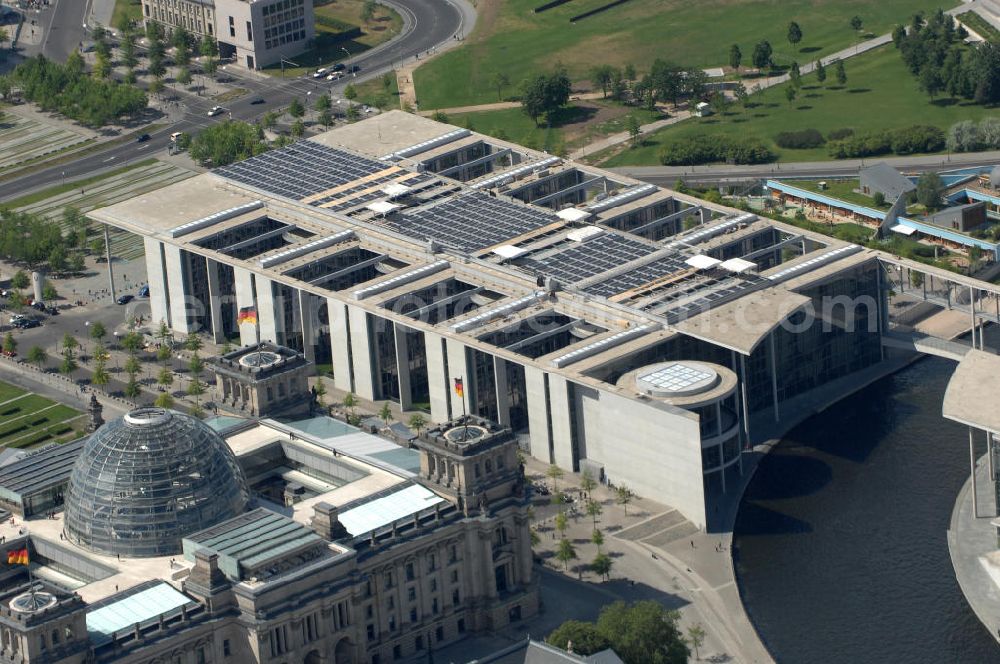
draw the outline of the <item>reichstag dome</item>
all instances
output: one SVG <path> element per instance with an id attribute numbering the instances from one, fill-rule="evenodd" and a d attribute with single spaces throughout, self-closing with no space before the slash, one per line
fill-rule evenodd
<path id="1" fill-rule="evenodd" d="M 86 549 L 104 554 L 128 557 L 153 557 L 181 554 L 182 537 L 243 513 L 249 496 L 246 480 L 233 454 L 220 436 L 200 420 L 176 411 L 156 408 L 140 408 L 104 425 L 89 438 L 71 473 L 66 502 L 64 533 L 69 540 Z"/>

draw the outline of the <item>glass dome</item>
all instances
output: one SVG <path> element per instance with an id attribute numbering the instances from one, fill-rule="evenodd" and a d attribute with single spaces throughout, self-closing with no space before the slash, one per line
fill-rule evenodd
<path id="1" fill-rule="evenodd" d="M 71 473 L 66 503 L 64 531 L 68 539 L 86 549 L 106 554 L 133 557 L 150 557 L 180 554 L 182 537 L 242 513 L 245 509 L 249 494 L 245 478 L 232 452 L 220 436 L 200 420 L 175 411 L 143 407 L 104 425 L 89 438 Z"/>

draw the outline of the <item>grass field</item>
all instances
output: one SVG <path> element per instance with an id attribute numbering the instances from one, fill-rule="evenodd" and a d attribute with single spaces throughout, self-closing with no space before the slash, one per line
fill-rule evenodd
<path id="1" fill-rule="evenodd" d="M 656 113 L 636 108 L 627 107 L 608 101 L 597 100 L 575 103 L 562 111 L 552 127 L 547 127 L 544 123 L 539 127 L 519 108 L 456 114 L 448 114 L 450 123 L 526 146 L 560 155 L 600 137 L 625 131 L 624 121 L 629 114 L 636 115 L 642 124 L 652 122 L 660 116 Z"/>
<path id="2" fill-rule="evenodd" d="M 771 42 L 776 63 L 806 62 L 849 46 L 865 33 L 886 34 L 896 23 L 905 23 L 913 13 L 957 5 L 949 0 L 797 0 L 636 0 L 571 25 L 567 19 L 584 11 L 606 4 L 607 0 L 575 0 L 537 15 L 531 11 L 544 0 L 479 0 L 477 27 L 464 45 L 434 59 L 414 72 L 417 95 L 423 110 L 496 101 L 496 91 L 489 82 L 495 73 L 504 72 L 515 85 L 535 73 L 552 69 L 557 62 L 566 65 L 574 82 L 585 78 L 590 67 L 597 64 L 634 65 L 641 74 L 656 57 L 692 67 L 715 67 L 727 65 L 730 44 L 739 43 L 747 66 L 755 43 L 765 38 Z M 790 20 L 800 23 L 804 37 L 795 47 L 787 41 L 787 27 Z M 854 14 L 863 18 L 863 31 L 855 32 L 848 23 Z"/>
<path id="3" fill-rule="evenodd" d="M 712 116 L 688 120 L 644 137 L 642 146 L 605 157 L 596 154 L 595 160 L 605 166 L 654 165 L 659 163 L 657 156 L 664 138 L 710 133 L 757 137 L 764 141 L 783 162 L 829 160 L 826 146 L 801 150 L 781 149 L 772 141 L 778 132 L 814 128 L 826 135 L 831 130 L 848 127 L 858 132 L 886 130 L 917 124 L 934 125 L 946 130 L 953 124 L 963 119 L 978 120 L 997 111 L 960 100 L 939 98 L 933 101 L 920 89 L 916 80 L 905 67 L 898 52 L 890 45 L 849 60 L 846 64 L 848 80 L 843 90 L 828 76 L 825 85 L 820 85 L 813 75 L 803 77 L 803 87 L 795 101 L 789 104 L 785 96 L 785 85 L 775 86 L 752 98 L 753 107 L 746 112 L 738 105 L 731 108 L 724 117 Z"/>
<path id="4" fill-rule="evenodd" d="M 133 20 L 137 24 L 141 23 L 142 19 L 142 9 L 141 0 L 116 0 L 112 16 L 111 26 L 105 27 L 114 27 L 119 25 L 123 17 Z"/>
<path id="5" fill-rule="evenodd" d="M 347 60 L 360 54 L 398 34 L 402 25 L 402 19 L 396 11 L 384 5 L 377 5 L 373 19 L 366 24 L 361 19 L 363 0 L 338 0 L 323 4 L 315 3 L 316 27 L 315 47 L 290 59 L 300 66 L 296 67 L 285 66 L 284 72 L 286 76 L 301 76 L 319 67 Z M 362 35 L 352 39 L 337 39 L 337 34 L 354 27 L 361 27 Z M 281 64 L 264 68 L 265 73 L 281 76 Z M 337 27 L 322 24 L 323 19 L 331 20 Z"/>
<path id="6" fill-rule="evenodd" d="M 847 180 L 835 180 L 827 179 L 821 180 L 826 183 L 826 189 L 820 189 L 818 180 L 802 180 L 798 179 L 788 180 L 786 182 L 800 188 L 819 193 L 848 202 L 879 210 L 887 210 L 892 206 L 888 203 L 878 206 L 872 198 L 856 191 L 860 186 L 859 180 L 856 178 Z"/>
<path id="7" fill-rule="evenodd" d="M 400 108 L 398 81 L 394 73 L 389 73 L 387 79 L 385 75 L 360 83 L 354 86 L 357 93 L 357 102 L 385 110 Z M 389 86 L 385 87 L 384 80 L 388 80 Z"/>
<path id="8" fill-rule="evenodd" d="M 1000 43 L 1000 31 L 976 12 L 970 10 L 959 15 L 958 18 L 962 23 L 985 39 L 996 43 Z"/>
<path id="9" fill-rule="evenodd" d="M 21 448 L 48 442 L 64 442 L 78 436 L 73 424 L 80 428 L 83 422 L 73 422 L 83 416 L 79 411 L 35 394 L 30 393 L 5 383 L 0 383 L 0 446 Z"/>

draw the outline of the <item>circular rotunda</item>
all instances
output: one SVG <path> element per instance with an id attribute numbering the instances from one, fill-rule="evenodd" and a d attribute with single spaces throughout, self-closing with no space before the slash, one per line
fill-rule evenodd
<path id="1" fill-rule="evenodd" d="M 183 537 L 242 513 L 246 507 L 249 495 L 246 480 L 231 450 L 216 432 L 198 419 L 176 411 L 156 408 L 140 408 L 102 426 L 88 439 L 70 474 L 63 533 L 72 542 L 93 552 L 128 557 L 153 557 L 181 554 Z"/>

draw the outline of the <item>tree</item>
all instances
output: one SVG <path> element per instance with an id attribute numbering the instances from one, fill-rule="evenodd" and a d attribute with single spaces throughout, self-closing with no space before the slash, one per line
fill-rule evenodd
<path id="1" fill-rule="evenodd" d="M 106 368 L 106 361 L 102 359 L 98 359 L 95 363 L 94 369 L 91 378 L 91 383 L 98 386 L 106 386 L 110 381 L 110 375 Z"/>
<path id="2" fill-rule="evenodd" d="M 78 348 L 79 344 L 75 338 L 68 332 L 64 334 L 61 343 L 63 349 L 72 351 Z"/>
<path id="3" fill-rule="evenodd" d="M 174 405 L 174 397 L 168 392 L 161 392 L 154 401 L 154 405 L 159 408 L 168 409 L 172 408 Z"/>
<path id="4" fill-rule="evenodd" d="M 843 61 L 838 59 L 835 65 L 835 75 L 838 85 L 843 86 L 847 83 L 847 76 L 845 68 Z"/>
<path id="5" fill-rule="evenodd" d="M 934 172 L 925 172 L 919 177 L 917 182 L 916 195 L 917 201 L 929 210 L 936 210 L 941 206 L 945 190 L 945 186 L 940 176 Z"/>
<path id="6" fill-rule="evenodd" d="M 166 388 L 171 386 L 174 381 L 174 375 L 172 370 L 167 367 L 162 367 L 158 373 L 157 382 L 160 385 Z"/>
<path id="7" fill-rule="evenodd" d="M 784 90 L 787 101 L 788 100 L 789 104 L 793 103 L 797 95 L 797 91 L 794 85 L 787 85 Z"/>
<path id="8" fill-rule="evenodd" d="M 388 427 L 389 423 L 392 418 L 392 411 L 390 406 L 388 402 L 383 404 L 378 413 L 378 417 L 383 421 L 385 426 Z"/>
<path id="9" fill-rule="evenodd" d="M 880 191 L 875 191 L 872 196 L 873 202 L 876 206 L 880 207 L 886 204 L 885 195 Z"/>
<path id="10" fill-rule="evenodd" d="M 590 71 L 589 76 L 592 84 L 597 87 L 601 88 L 604 98 L 606 98 L 613 76 L 615 69 L 610 65 L 604 64 L 593 67 Z"/>
<path id="11" fill-rule="evenodd" d="M 329 96 L 325 94 L 321 94 L 317 99 L 314 105 L 315 110 L 319 112 L 330 109 L 332 104 Z"/>
<path id="12" fill-rule="evenodd" d="M 801 29 L 798 23 L 794 21 L 790 21 L 788 28 L 787 39 L 794 46 L 798 44 L 802 40 L 803 34 Z"/>
<path id="13" fill-rule="evenodd" d="M 604 543 L 604 537 L 602 531 L 594 527 L 591 538 L 591 542 L 597 547 L 599 554 Z"/>
<path id="14" fill-rule="evenodd" d="M 68 376 L 78 369 L 78 365 L 76 361 L 74 352 L 70 349 L 66 349 L 63 353 L 63 359 L 60 365 L 60 372 Z"/>
<path id="15" fill-rule="evenodd" d="M 353 416 L 355 412 L 357 405 L 357 398 L 352 392 L 348 392 L 344 397 L 342 401 L 343 406 L 348 410 L 351 416 Z"/>
<path id="16" fill-rule="evenodd" d="M 597 483 L 592 476 L 589 470 L 584 470 L 581 476 L 581 483 L 580 481 L 581 488 L 587 496 L 597 487 Z"/>
<path id="17" fill-rule="evenodd" d="M 610 648 L 610 641 L 600 632 L 595 624 L 581 621 L 570 620 L 563 623 L 545 638 L 546 642 L 565 651 L 571 642 L 575 654 L 583 656 L 591 655 Z"/>
<path id="18" fill-rule="evenodd" d="M 305 109 L 303 104 L 298 98 L 294 98 L 289 105 L 287 110 L 288 114 L 294 118 L 298 119 L 303 117 L 305 113 Z"/>
<path id="19" fill-rule="evenodd" d="M 346 119 L 350 122 L 354 122 L 360 119 L 361 115 L 359 110 L 356 105 L 351 105 L 346 109 L 345 113 Z"/>
<path id="20" fill-rule="evenodd" d="M 789 71 L 790 80 L 793 86 L 797 89 L 801 87 L 801 72 L 798 63 L 793 61 Z"/>
<path id="21" fill-rule="evenodd" d="M 850 24 L 851 28 L 855 31 L 860 31 L 863 26 L 863 21 L 861 17 L 855 14 L 850 20 Z"/>
<path id="22" fill-rule="evenodd" d="M 623 68 L 622 72 L 624 80 L 630 81 L 634 81 L 636 78 L 636 70 L 633 64 L 627 63 Z"/>
<path id="23" fill-rule="evenodd" d="M 17 270 L 11 279 L 10 284 L 12 288 L 20 290 L 26 289 L 30 284 L 30 277 L 24 270 Z"/>
<path id="24" fill-rule="evenodd" d="M 723 93 L 719 92 L 714 92 L 709 98 L 708 102 L 712 111 L 720 117 L 724 115 L 729 106 L 729 101 Z"/>
<path id="25" fill-rule="evenodd" d="M 564 564 L 564 569 L 568 570 L 568 566 L 569 562 L 578 558 L 575 548 L 571 542 L 567 538 L 562 538 L 559 543 L 556 553 L 556 558 Z"/>
<path id="26" fill-rule="evenodd" d="M 272 111 L 267 111 L 262 117 L 261 121 L 261 125 L 265 128 L 272 129 L 276 126 L 278 117 L 276 113 Z"/>
<path id="27" fill-rule="evenodd" d="M 69 271 L 75 274 L 81 274 L 85 269 L 85 261 L 83 255 L 78 252 L 73 252 L 68 259 L 68 267 Z"/>
<path id="28" fill-rule="evenodd" d="M 191 380 L 185 392 L 190 396 L 195 397 L 196 403 L 200 403 L 200 398 L 204 393 L 204 384 L 196 377 Z"/>
<path id="29" fill-rule="evenodd" d="M 318 378 L 314 387 L 314 392 L 317 402 L 321 407 L 325 406 L 325 402 L 327 394 L 327 390 L 325 382 L 322 378 Z"/>
<path id="30" fill-rule="evenodd" d="M 568 526 L 568 518 L 565 512 L 561 511 L 557 513 L 554 521 L 554 525 L 556 529 L 559 533 L 561 538 L 565 536 L 565 532 Z"/>
<path id="31" fill-rule="evenodd" d="M 121 341 L 121 346 L 131 354 L 138 352 L 143 347 L 143 340 L 142 336 L 134 331 L 130 331 Z"/>
<path id="32" fill-rule="evenodd" d="M 408 418 L 407 426 L 418 435 L 419 435 L 421 429 L 425 427 L 427 423 L 426 417 L 419 413 L 415 413 Z"/>
<path id="33" fill-rule="evenodd" d="M 28 361 L 36 364 L 39 369 L 41 369 L 43 364 L 47 361 L 48 357 L 47 352 L 41 347 L 36 345 L 29 349 L 27 356 Z"/>
<path id="34" fill-rule="evenodd" d="M 135 355 L 130 354 L 127 358 L 124 364 L 124 368 L 127 373 L 132 374 L 138 374 L 141 370 L 141 363 Z"/>
<path id="35" fill-rule="evenodd" d="M 57 291 L 53 284 L 47 279 L 43 282 L 42 295 L 44 301 L 49 301 L 56 300 L 59 296 Z"/>
<path id="36" fill-rule="evenodd" d="M 677 626 L 679 612 L 668 610 L 656 601 L 646 600 L 629 605 L 619 601 L 605 607 L 601 612 L 597 622 L 598 630 L 609 639 L 612 648 L 624 662 L 640 662 L 654 664 L 686 664 L 690 653 Z"/>
<path id="37" fill-rule="evenodd" d="M 350 101 L 355 100 L 358 96 L 357 90 L 353 84 L 348 84 L 345 88 L 343 92 L 344 98 Z"/>
<path id="38" fill-rule="evenodd" d="M 14 337 L 12 332 L 7 332 L 3 339 L 2 348 L 3 352 L 7 354 L 15 354 L 17 346 L 17 342 Z"/>
<path id="39" fill-rule="evenodd" d="M 125 396 L 131 399 L 137 398 L 141 393 L 141 387 L 135 374 L 130 374 L 129 379 L 124 389 Z"/>
<path id="40" fill-rule="evenodd" d="M 319 112 L 317 119 L 318 122 L 325 127 L 328 128 L 333 124 L 334 120 L 332 113 L 330 109 L 324 109 Z"/>
<path id="41" fill-rule="evenodd" d="M 201 41 L 199 49 L 202 55 L 206 57 L 217 57 L 219 53 L 217 43 L 215 39 L 208 35 L 205 35 Z"/>
<path id="42" fill-rule="evenodd" d="M 360 17 L 365 24 L 369 23 L 374 17 L 377 6 L 377 3 L 373 0 L 365 0 L 362 6 Z"/>
<path id="43" fill-rule="evenodd" d="M 554 113 L 564 106 L 568 102 L 571 91 L 571 82 L 565 70 L 560 69 L 551 74 L 539 75 L 525 83 L 522 89 L 522 109 L 537 125 L 539 116 L 545 114 L 549 123 L 552 122 Z"/>
<path id="44" fill-rule="evenodd" d="M 176 78 L 177 82 L 184 86 L 190 85 L 192 81 L 192 75 L 190 69 L 186 66 L 182 66 L 179 71 Z"/>
<path id="45" fill-rule="evenodd" d="M 770 66 L 773 52 L 770 44 L 767 40 L 763 40 L 755 45 L 752 55 L 752 61 L 754 66 L 759 69 L 763 69 Z"/>
<path id="46" fill-rule="evenodd" d="M 630 115 L 626 117 L 624 124 L 626 130 L 629 134 L 631 143 L 634 146 L 638 146 L 641 134 L 641 125 L 639 119 L 635 116 L 630 114 Z"/>
<path id="47" fill-rule="evenodd" d="M 586 506 L 586 512 L 592 519 L 595 530 L 596 528 L 597 518 L 602 514 L 603 510 L 601 504 L 594 500 L 588 500 Z"/>
<path id="48" fill-rule="evenodd" d="M 612 559 L 607 554 L 599 552 L 592 561 L 590 565 L 591 570 L 606 581 L 609 580 L 610 575 L 613 565 Z"/>
<path id="49" fill-rule="evenodd" d="M 491 78 L 491 87 L 495 88 L 497 92 L 497 97 L 498 101 L 502 101 L 502 90 L 510 85 L 510 80 L 506 73 L 502 72 L 495 72 Z"/>
<path id="50" fill-rule="evenodd" d="M 931 99 L 934 99 L 938 93 L 944 89 L 945 85 L 940 72 L 937 68 L 930 65 L 925 65 L 920 73 L 919 82 L 921 89 L 927 93 Z"/>
<path id="51" fill-rule="evenodd" d="M 736 84 L 734 91 L 734 95 L 743 108 L 745 113 L 748 109 L 749 105 L 749 94 L 744 84 L 741 82 Z"/>
<path id="52" fill-rule="evenodd" d="M 210 126 L 193 137 L 189 149 L 190 156 L 200 163 L 221 166 L 261 154 L 268 149 L 261 127 L 240 121 L 227 120 Z"/>
<path id="53" fill-rule="evenodd" d="M 162 320 L 161 319 L 154 337 L 164 346 L 169 347 L 173 345 L 173 336 L 171 330 L 166 321 Z M 166 359 L 170 358 L 168 353 L 168 355 Z"/>
<path id="54" fill-rule="evenodd" d="M 301 119 L 299 119 L 292 124 L 290 128 L 291 135 L 296 138 L 300 138 L 304 135 L 305 131 L 305 125 Z"/>
<path id="55" fill-rule="evenodd" d="M 632 502 L 635 496 L 633 492 L 628 487 L 621 485 L 616 488 L 616 502 L 623 506 L 626 516 L 627 514 L 628 504 Z"/>
<path id="56" fill-rule="evenodd" d="M 558 493 L 558 480 L 564 476 L 564 471 L 557 464 L 550 464 L 550 465 L 546 472 L 546 476 L 553 480 L 553 493 Z"/>
<path id="57" fill-rule="evenodd" d="M 742 61 L 742 53 L 738 44 L 732 44 L 729 51 L 729 63 L 732 69 L 738 71 Z"/>
<path id="58" fill-rule="evenodd" d="M 93 71 L 93 76 L 98 79 L 102 79 L 106 80 L 110 77 L 112 70 L 112 63 L 108 56 L 107 56 L 99 52 L 96 55 Z"/>
<path id="59" fill-rule="evenodd" d="M 199 378 L 204 369 L 204 362 L 196 352 L 189 361 L 188 367 L 191 374 Z"/>
<path id="60" fill-rule="evenodd" d="M 706 634 L 704 628 L 698 623 L 687 628 L 688 639 L 691 645 L 695 650 L 696 660 L 700 660 L 699 648 L 703 645 Z"/>
<path id="61" fill-rule="evenodd" d="M 92 324 L 89 328 L 89 335 L 94 342 L 99 342 L 107 335 L 107 331 L 103 323 L 98 321 Z"/>
<path id="62" fill-rule="evenodd" d="M 823 60 L 817 60 L 815 64 L 815 71 L 817 79 L 822 84 L 826 79 L 826 69 L 822 61 Z"/>

